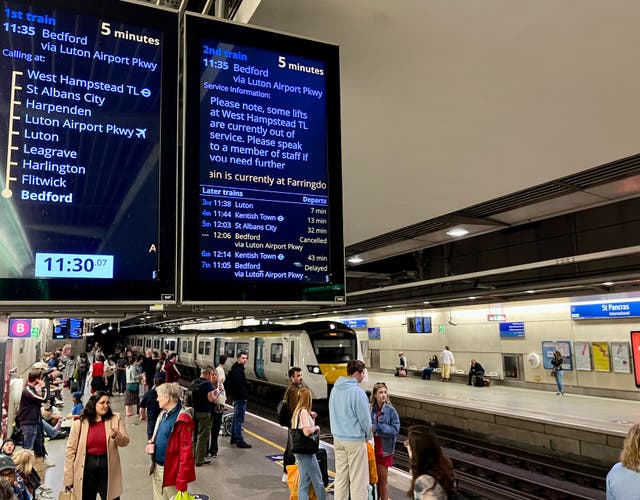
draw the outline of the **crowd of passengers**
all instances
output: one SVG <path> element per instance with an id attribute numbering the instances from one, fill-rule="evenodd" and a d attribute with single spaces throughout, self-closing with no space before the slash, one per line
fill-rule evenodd
<path id="1" fill-rule="evenodd" d="M 121 347 L 108 357 L 97 346 L 92 355 L 93 363 L 84 352 L 76 358 L 63 350 L 49 354 L 29 372 L 21 397 L 12 438 L 4 440 L 0 452 L 0 499 L 47 500 L 54 498 L 52 490 L 43 485 L 44 468 L 59 465 L 47 459 L 46 439 L 67 439 L 63 469 L 64 492 L 69 498 L 110 500 L 119 499 L 123 492 L 122 466 L 118 449 L 130 445 L 126 424 L 138 419 L 146 422 L 147 440 L 146 451 L 150 458 L 150 483 L 154 500 L 171 500 L 196 480 L 196 468 L 211 464 L 218 454 L 218 439 L 225 404 L 232 403 L 234 407 L 230 444 L 242 449 L 251 449 L 242 432 L 250 387 L 243 372 L 248 353 L 240 352 L 228 373 L 223 367 L 227 359 L 223 354 L 217 367 L 208 366 L 201 369 L 200 377 L 190 384 L 188 401 L 181 400 L 182 391 L 178 384 L 177 355 L 148 351 L 142 356 Z M 375 490 L 376 498 L 389 500 L 388 470 L 392 467 L 400 428 L 400 418 L 392 403 L 387 385 L 383 382 L 374 383 L 369 399 L 360 385 L 368 375 L 363 361 L 354 360 L 347 362 L 346 373 L 335 382 L 329 401 L 330 426 L 334 441 L 335 468 L 334 499 L 366 500 Z M 290 437 L 283 458 L 283 479 L 301 500 L 309 499 L 312 488 L 318 500 L 326 500 L 325 483 L 318 453 L 319 431 L 310 390 L 304 386 L 301 367 L 292 367 L 288 372 L 290 383 L 284 398 L 290 431 L 312 443 L 310 449 L 300 449 L 300 443 Z M 409 428 L 405 446 L 410 460 L 411 484 L 408 496 L 414 500 L 451 498 L 456 490 L 454 469 L 430 426 L 418 425 Z M 619 463 L 613 467 L 607 479 L 607 499 L 627 499 L 630 491 L 640 491 L 640 424 L 629 431 Z M 66 418 L 58 409 L 64 405 L 61 391 L 66 387 L 72 390 L 73 408 Z M 112 411 L 111 398 L 125 395 L 125 416 Z M 481 373 L 483 367 L 474 360 L 468 373 Z M 436 369 L 440 362 L 433 355 L 427 368 Z M 406 358 L 400 353 L 400 366 L 406 368 Z"/>

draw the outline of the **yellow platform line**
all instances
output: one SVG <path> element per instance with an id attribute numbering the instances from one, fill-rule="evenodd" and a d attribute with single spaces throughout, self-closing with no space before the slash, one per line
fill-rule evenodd
<path id="1" fill-rule="evenodd" d="M 243 427 L 243 432 L 264 443 L 273 447 L 281 452 L 285 452 L 285 448 L 278 444 L 255 433 L 244 428 Z M 328 475 L 335 478 L 335 471 L 328 470 Z"/>

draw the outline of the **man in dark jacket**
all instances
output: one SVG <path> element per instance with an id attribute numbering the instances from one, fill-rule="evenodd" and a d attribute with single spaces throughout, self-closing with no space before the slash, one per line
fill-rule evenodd
<path id="1" fill-rule="evenodd" d="M 226 378 L 225 388 L 227 392 L 233 400 L 234 410 L 232 425 L 232 433 L 230 443 L 236 444 L 238 448 L 251 448 L 252 446 L 244 441 L 242 434 L 242 426 L 244 422 L 247 404 L 249 390 L 249 386 L 245 374 L 245 366 L 248 356 L 246 352 L 238 352 L 236 361 L 232 366 Z"/>
<path id="2" fill-rule="evenodd" d="M 36 457 L 44 458 L 45 454 L 44 447 L 44 436 L 42 424 L 41 410 L 42 404 L 49 398 L 49 392 L 44 386 L 42 378 L 42 371 L 37 369 L 29 371 L 27 381 L 22 393 L 17 416 L 20 428 L 23 433 L 23 449 L 34 450 Z M 39 391 L 44 390 L 44 393 Z"/>
<path id="3" fill-rule="evenodd" d="M 478 378 L 483 381 L 483 376 L 485 372 L 481 364 L 474 359 L 471 359 L 471 365 L 469 370 L 468 379 L 468 385 L 472 385 L 472 382 L 474 375 L 478 381 Z M 476 382 L 475 386 L 481 386 L 485 383 L 480 384 Z"/>

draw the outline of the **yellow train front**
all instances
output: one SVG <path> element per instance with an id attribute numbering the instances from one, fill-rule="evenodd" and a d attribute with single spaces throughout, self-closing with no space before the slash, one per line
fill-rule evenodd
<path id="1" fill-rule="evenodd" d="M 199 331 L 186 331 L 171 335 L 154 333 L 137 334 L 130 337 L 130 344 L 139 347 L 176 351 L 179 356 L 179 369 L 186 379 L 196 378 L 200 367 L 217 364 L 221 354 L 227 354 L 226 371 L 230 368 L 239 352 L 246 351 L 249 357 L 244 371 L 258 393 L 265 394 L 276 388 L 286 388 L 289 383 L 287 372 L 290 367 L 297 366 L 302 369 L 304 383 L 312 392 L 314 399 L 327 399 L 330 388 L 340 375 L 346 375 L 346 363 L 352 359 L 363 359 L 357 336 L 354 330 L 338 322 L 316 321 L 300 324 L 247 326 L 230 329 Z"/>

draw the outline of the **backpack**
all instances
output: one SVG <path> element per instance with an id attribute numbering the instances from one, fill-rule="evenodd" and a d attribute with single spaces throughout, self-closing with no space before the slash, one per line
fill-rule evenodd
<path id="1" fill-rule="evenodd" d="M 200 386 L 207 381 L 200 378 L 197 378 L 190 383 L 189 388 L 186 392 L 184 398 L 184 405 L 188 407 L 194 407 L 195 404 L 201 402 L 202 396 L 200 393 Z"/>
<path id="2" fill-rule="evenodd" d="M 290 428 L 291 424 L 291 415 L 290 411 L 289 406 L 286 400 L 279 401 L 276 411 L 279 425 L 285 427 Z"/>

